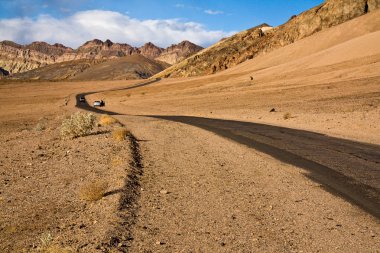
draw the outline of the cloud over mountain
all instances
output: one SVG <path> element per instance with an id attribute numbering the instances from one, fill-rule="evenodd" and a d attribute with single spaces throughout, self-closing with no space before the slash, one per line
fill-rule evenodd
<path id="1" fill-rule="evenodd" d="M 76 48 L 85 41 L 96 38 L 104 40 L 109 39 L 116 42 L 123 42 L 138 46 L 150 41 L 162 47 L 166 47 L 172 44 L 185 40 L 189 40 L 195 43 L 203 46 L 207 46 L 221 39 L 234 33 L 218 30 L 209 30 L 201 24 L 194 22 L 184 22 L 179 19 L 152 19 L 142 20 L 136 19 L 118 12 L 99 10 L 90 10 L 74 13 L 76 14 L 63 18 L 56 18 L 49 15 L 41 15 L 34 19 L 26 17 L 22 18 L 0 19 L 0 40 L 11 40 L 20 43 L 29 43 L 33 41 L 44 41 L 52 43 L 58 42 Z"/>

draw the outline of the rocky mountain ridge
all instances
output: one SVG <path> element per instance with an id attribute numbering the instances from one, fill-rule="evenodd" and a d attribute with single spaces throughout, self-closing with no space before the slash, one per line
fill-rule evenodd
<path id="1" fill-rule="evenodd" d="M 126 56 L 137 54 L 141 55 L 150 59 L 162 61 L 166 63 L 173 64 L 197 52 L 203 48 L 187 41 L 169 47 L 171 51 L 156 46 L 152 43 L 147 43 L 141 47 L 137 48 L 125 43 L 114 43 L 109 40 L 103 41 L 95 39 L 85 43 L 76 50 L 61 44 L 55 44 L 51 45 L 45 42 L 34 42 L 28 45 L 20 45 L 11 41 L 4 41 L 0 42 L 0 67 L 11 74 L 20 73 L 52 64 L 85 59 L 93 60 L 106 59 L 114 59 Z M 165 53 L 165 57 L 158 59 L 162 53 Z M 185 44 L 189 46 L 186 47 L 182 46 Z M 171 58 L 167 62 L 166 58 Z"/>
<path id="2" fill-rule="evenodd" d="M 281 47 L 285 46 L 321 31 L 345 22 L 370 12 L 380 7 L 380 0 L 326 0 L 324 3 L 300 14 L 291 17 L 289 21 L 280 26 L 273 28 L 266 24 L 261 25 L 239 33 L 228 38 L 223 39 L 212 46 L 201 51 L 156 75 L 155 77 L 180 77 L 195 76 L 211 74 L 222 71 L 262 54 L 269 52 Z"/>
<path id="3" fill-rule="evenodd" d="M 202 50 L 203 48 L 188 41 L 184 41 L 176 45 L 173 45 L 167 48 L 161 52 L 161 53 L 156 59 L 170 64 L 174 64 L 183 60 L 193 54 L 193 52 L 198 52 Z"/>
<path id="4" fill-rule="evenodd" d="M 120 80 L 143 79 L 148 78 L 170 66 L 169 64 L 150 59 L 140 54 L 135 54 L 127 56 L 109 59 L 81 59 L 52 64 L 21 73 L 14 74 L 8 78 L 15 80 L 47 80 L 51 81 L 66 80 L 88 81 L 101 80 Z"/>

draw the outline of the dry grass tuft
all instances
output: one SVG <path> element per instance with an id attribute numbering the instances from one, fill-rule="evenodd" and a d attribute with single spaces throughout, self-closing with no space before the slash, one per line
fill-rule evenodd
<path id="1" fill-rule="evenodd" d="M 285 120 L 292 118 L 292 117 L 291 113 L 288 112 L 284 114 L 283 117 Z"/>
<path id="2" fill-rule="evenodd" d="M 42 234 L 40 238 L 40 239 L 42 246 L 42 247 L 46 247 L 50 246 L 51 243 L 53 239 L 51 234 L 49 233 L 45 233 L 47 234 Z"/>
<path id="3" fill-rule="evenodd" d="M 41 118 L 37 124 L 34 129 L 36 131 L 42 131 L 46 129 L 47 127 L 47 119 L 45 118 Z"/>
<path id="4" fill-rule="evenodd" d="M 79 112 L 72 114 L 69 118 L 65 119 L 62 123 L 60 131 L 61 131 L 61 136 L 64 138 L 74 138 L 88 135 L 91 131 L 93 129 L 96 117 L 91 113 L 84 113 Z"/>
<path id="5" fill-rule="evenodd" d="M 108 186 L 107 182 L 101 181 L 96 181 L 85 185 L 81 188 L 79 193 L 80 199 L 88 201 L 95 201 L 99 200 L 103 197 L 106 192 L 108 188 Z"/>
<path id="6" fill-rule="evenodd" d="M 112 117 L 108 115 L 101 115 L 99 118 L 98 124 L 101 126 L 105 126 L 112 125 L 119 122 L 118 121 L 118 120 L 113 117 Z"/>
<path id="7" fill-rule="evenodd" d="M 118 141 L 122 141 L 125 140 L 128 133 L 128 130 L 125 128 L 115 128 L 117 129 L 113 130 L 112 135 L 113 138 Z"/>

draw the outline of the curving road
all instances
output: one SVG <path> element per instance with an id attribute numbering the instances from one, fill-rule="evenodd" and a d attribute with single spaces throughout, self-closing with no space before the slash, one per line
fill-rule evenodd
<path id="1" fill-rule="evenodd" d="M 113 91 L 128 90 L 137 88 L 149 85 L 157 82 L 161 80 L 161 78 L 156 78 L 156 79 L 145 82 L 131 86 L 123 88 L 114 89 L 110 89 L 97 91 L 90 92 L 77 94 L 76 97 L 76 107 L 82 109 L 93 112 L 98 113 L 113 115 L 120 115 L 117 113 L 98 108 L 93 107 L 88 104 L 87 100 L 84 102 L 80 102 L 80 97 L 84 97 L 88 95 L 104 92 L 109 91 Z"/>
<path id="2" fill-rule="evenodd" d="M 158 116 L 153 115 L 145 117 L 150 117 L 183 123 L 201 128 L 265 153 L 281 161 L 302 168 L 307 171 L 308 177 L 324 186 L 326 190 L 343 198 L 350 202 L 359 206 L 367 212 L 380 219 L 380 146 L 337 138 L 313 132 L 256 123 L 186 116 Z M 77 95 L 77 107 L 83 109 L 94 112 L 113 115 L 121 115 L 114 112 L 92 107 L 85 103 L 79 102 L 79 97 L 98 92 L 90 92 Z M 151 84 L 160 80 L 154 80 L 149 82 L 117 90 L 132 89 Z"/>

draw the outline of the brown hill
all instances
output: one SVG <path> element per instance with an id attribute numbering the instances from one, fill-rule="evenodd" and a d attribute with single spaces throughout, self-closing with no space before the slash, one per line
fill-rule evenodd
<path id="1" fill-rule="evenodd" d="M 170 66 L 170 65 L 166 63 L 160 62 L 150 59 L 138 54 L 133 55 L 111 60 L 108 60 L 90 67 L 84 71 L 70 78 L 70 80 L 120 80 L 124 79 L 125 80 L 146 78 L 150 77 L 159 72 Z"/>
<path id="2" fill-rule="evenodd" d="M 164 49 L 158 47 L 151 43 L 147 43 L 143 47 L 137 48 L 127 44 L 115 43 L 109 40 L 103 41 L 96 39 L 87 42 L 75 50 L 64 46 L 60 44 L 51 45 L 44 42 L 34 42 L 28 45 L 22 45 L 9 41 L 0 42 L 0 67 L 12 74 L 24 72 L 51 64 L 84 59 L 94 60 L 118 58 L 135 54 L 140 54 L 150 59 L 154 59 L 160 56 Z M 195 47 L 187 48 L 183 47 L 184 52 L 178 52 L 179 57 L 170 59 L 170 63 L 177 62 L 182 59 L 181 55 L 190 55 L 199 51 L 202 47 L 194 46 Z M 81 62 L 77 62 L 80 64 L 79 69 L 83 67 Z M 166 62 L 164 58 L 159 60 Z M 69 65 L 73 64 L 72 61 Z"/>
<path id="3" fill-rule="evenodd" d="M 378 8 L 380 5 L 380 0 L 327 0 L 326 2 L 318 6 L 291 18 L 288 22 L 278 27 L 272 29 L 265 24 L 242 32 L 221 41 L 158 74 L 157 77 L 174 77 L 193 76 L 211 74 L 224 70 L 260 55 L 267 53 L 276 49 L 293 43 L 299 40 L 330 27 L 340 24 Z"/>
<path id="4" fill-rule="evenodd" d="M 24 47 L 27 49 L 32 50 L 45 54 L 50 55 L 55 55 L 60 56 L 66 53 L 72 53 L 73 51 L 73 49 L 57 43 L 53 45 L 51 45 L 45 42 L 34 42 Z"/>
<path id="5" fill-rule="evenodd" d="M 63 62 L 49 65 L 21 73 L 15 74 L 10 78 L 20 80 L 79 80 L 110 80 L 133 79 L 147 78 L 163 70 L 169 66 L 168 64 L 149 59 L 138 54 L 112 59 L 83 59 Z"/>
<path id="6" fill-rule="evenodd" d="M 93 58 L 97 59 L 110 58 L 122 57 L 130 55 L 139 53 L 137 48 L 131 46 L 127 44 L 114 43 L 108 39 L 104 42 L 98 39 L 94 39 L 85 43 L 76 50 L 76 58 L 84 58 L 89 59 Z"/>
<path id="7" fill-rule="evenodd" d="M 165 49 L 155 46 L 153 43 L 149 42 L 143 46 L 139 48 L 140 54 L 148 58 L 154 59 L 158 57 L 162 52 Z"/>
<path id="8" fill-rule="evenodd" d="M 162 51 L 161 53 L 156 59 L 170 64 L 174 64 L 183 60 L 197 52 L 201 51 L 203 48 L 199 46 L 188 41 L 184 41 L 178 44 L 174 45 L 173 45 Z"/>

